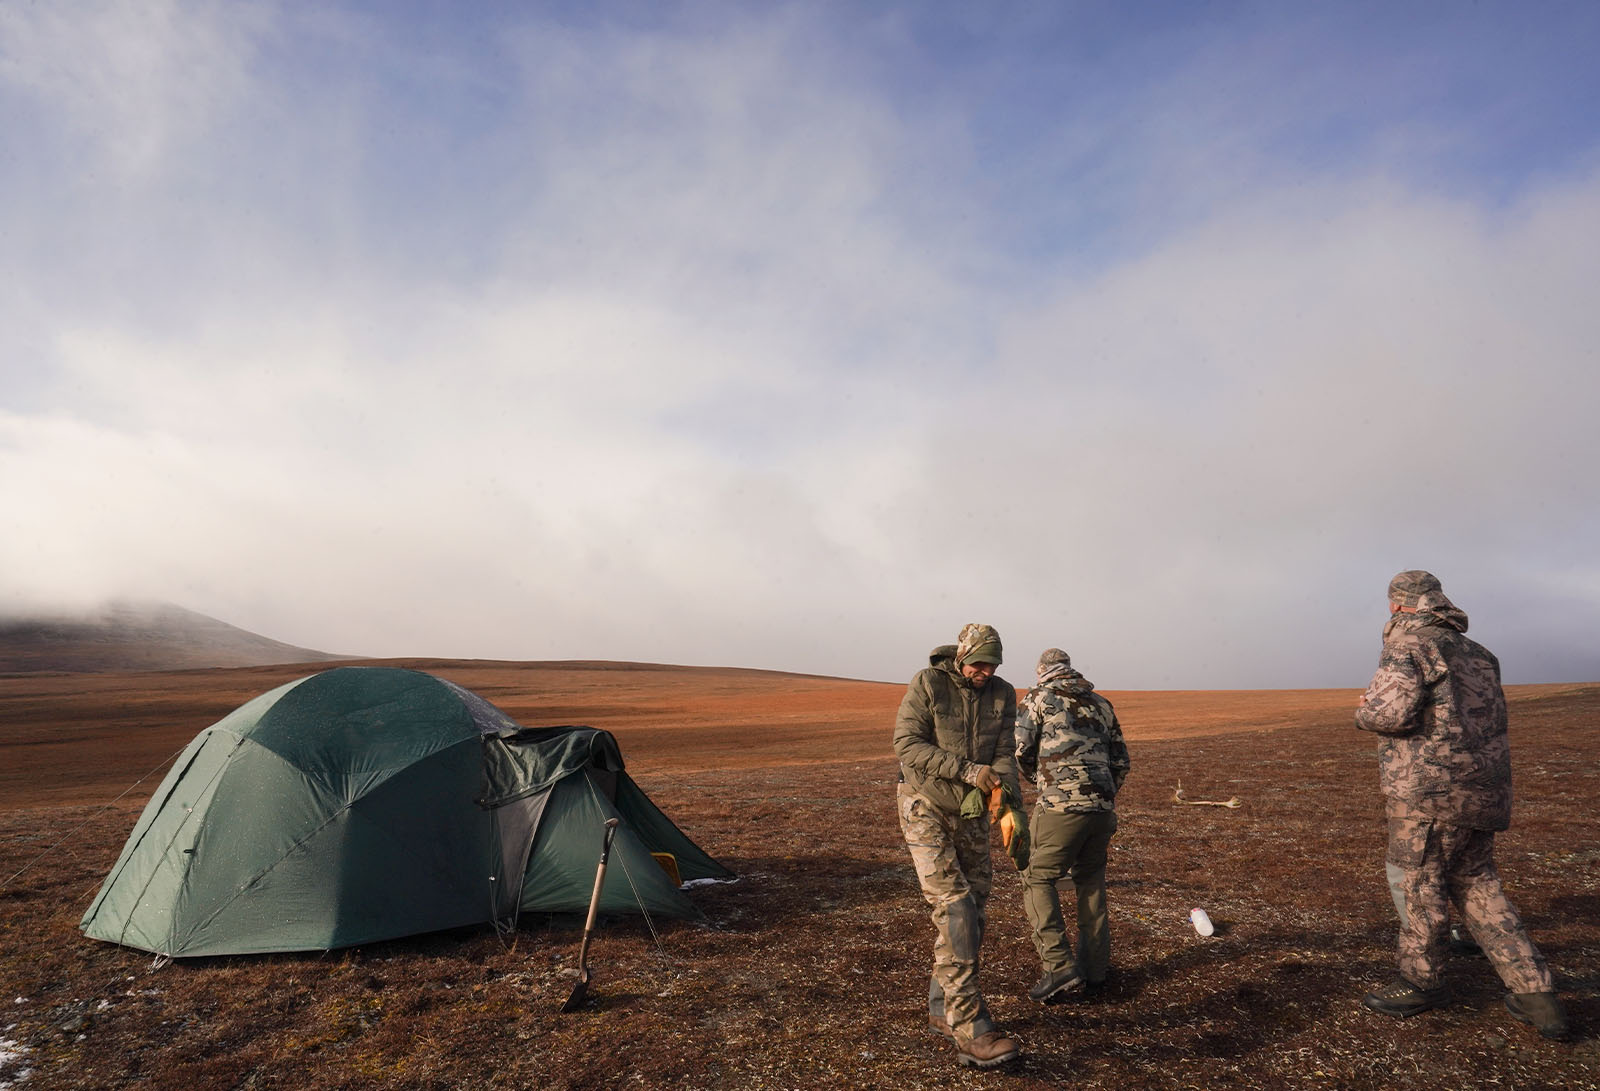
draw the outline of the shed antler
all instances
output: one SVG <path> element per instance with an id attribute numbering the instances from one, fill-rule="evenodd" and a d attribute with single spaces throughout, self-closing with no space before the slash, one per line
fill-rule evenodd
<path id="1" fill-rule="evenodd" d="M 1186 798 L 1180 780 L 1174 791 L 1173 799 L 1175 803 L 1186 805 L 1209 806 L 1223 807 L 1233 809 L 1242 806 L 1241 800 L 1236 796 L 1232 797 L 1225 801 L 1199 800 L 1193 800 Z"/>

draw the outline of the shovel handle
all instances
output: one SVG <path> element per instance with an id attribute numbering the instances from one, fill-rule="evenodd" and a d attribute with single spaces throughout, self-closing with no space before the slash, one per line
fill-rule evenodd
<path id="1" fill-rule="evenodd" d="M 580 948 L 579 960 L 580 972 L 585 968 L 587 951 L 592 933 L 597 917 L 599 903 L 609 856 L 620 819 L 612 818 L 606 820 L 602 851 L 597 870 Z"/>

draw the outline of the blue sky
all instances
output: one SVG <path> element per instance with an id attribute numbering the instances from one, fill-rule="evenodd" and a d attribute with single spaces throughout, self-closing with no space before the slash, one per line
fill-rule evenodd
<path id="1" fill-rule="evenodd" d="M 530 4 L 0 3 L 0 367 L 0 608 L 80 607 L 114 596 L 169 600 L 281 639 L 349 654 L 621 659 L 748 666 L 900 680 L 971 619 L 1000 628 L 1014 682 L 1053 644 L 1107 688 L 1360 686 L 1375 663 L 1386 579 L 1401 568 L 1432 568 L 1516 681 L 1600 680 L 1600 441 L 1590 419 L 1600 391 L 1599 7 L 1591 4 Z"/>

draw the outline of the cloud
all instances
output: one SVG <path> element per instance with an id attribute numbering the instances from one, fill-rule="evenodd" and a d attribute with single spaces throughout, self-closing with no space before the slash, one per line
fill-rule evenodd
<path id="1" fill-rule="evenodd" d="M 50 114 L 65 121 L 76 146 L 90 157 L 89 171 L 108 170 L 124 182 L 139 183 L 167 165 L 174 148 L 204 137 L 217 117 L 247 89 L 243 74 L 255 35 L 261 30 L 258 8 L 178 3 L 173 0 L 105 0 L 65 5 L 7 5 L 0 12 L 0 83 L 43 102 Z"/>
<path id="2" fill-rule="evenodd" d="M 1188 643 L 1208 650 L 1230 633 L 1307 630 L 1367 583 L 1376 588 L 1381 573 L 1412 565 L 1484 571 L 1521 582 L 1592 534 L 1600 504 L 1595 485 L 1571 468 L 1600 455 L 1585 409 L 1600 390 L 1592 364 L 1600 328 L 1571 287 L 1593 279 L 1598 178 L 1496 215 L 1385 187 L 1325 192 L 1285 216 L 1242 208 L 1093 284 L 1071 284 L 1014 333 L 1008 386 L 1035 382 L 1053 369 L 1060 397 L 1023 399 L 1021 434 L 1058 437 L 1063 493 L 1086 497 L 1085 521 L 1100 519 L 1103 533 L 1071 536 L 1064 512 L 1022 571 L 1048 565 L 1095 574 L 1076 604 L 1126 641 L 1136 632 L 1122 618 L 1130 592 L 1185 620 Z M 1331 642 L 1309 632 L 1299 650 L 1262 643 L 1259 671 L 1234 656 L 1228 674 L 1255 678 L 1296 669 L 1326 685 L 1336 673 L 1314 662 Z M 1137 637 L 1158 660 L 1176 661 L 1182 644 L 1160 626 Z M 1574 617 L 1592 620 L 1600 604 L 1591 596 L 1568 603 Z M 1193 668 L 1173 675 L 1194 685 Z M 1559 670 L 1580 662 L 1568 651 Z"/>
<path id="3" fill-rule="evenodd" d="M 142 19 L 107 4 L 75 24 L 5 8 L 0 100 L 37 132 L 68 122 L 49 149 L 94 139 L 117 185 L 76 181 L 52 165 L 0 176 L 6 194 L 62 194 L 0 221 L 27 244 L 0 259 L 0 345 L 27 380 L 0 392 L 0 595 L 16 600 L 164 597 L 280 639 L 341 652 L 722 663 L 900 679 L 972 619 L 999 625 L 1021 682 L 1039 649 L 1060 644 L 1108 688 L 1361 684 L 1372 666 L 1387 577 L 1417 564 L 1437 571 L 1518 681 L 1594 676 L 1582 639 L 1599 618 L 1596 536 L 1594 311 L 1600 171 L 1574 166 L 1522 180 L 1509 200 L 1450 183 L 1327 104 L 1340 66 L 1329 62 L 1272 102 L 1261 91 L 1293 69 L 1304 26 L 1258 33 L 1245 64 L 1214 34 L 1117 39 L 1111 58 L 1190 59 L 1075 100 L 1055 80 L 1091 88 L 1117 66 L 1083 51 L 1070 66 L 1008 54 L 963 65 L 958 40 L 930 49 L 903 17 L 866 22 L 854 38 L 824 10 L 559 20 L 548 12 L 441 27 L 264 6 Z M 81 38 L 110 70 L 143 73 L 129 99 L 78 87 L 45 61 Z M 911 63 L 949 62 L 949 81 L 920 99 L 909 93 Z M 1291 155 L 1349 122 L 1348 158 Z M 1385 131 L 1449 130 L 1426 112 L 1401 114 Z M 1014 90 L 1028 92 L 1031 126 L 999 117 Z M 179 91 L 198 50 L 200 103 Z M 46 245 L 79 230 L 82 247 Z"/>

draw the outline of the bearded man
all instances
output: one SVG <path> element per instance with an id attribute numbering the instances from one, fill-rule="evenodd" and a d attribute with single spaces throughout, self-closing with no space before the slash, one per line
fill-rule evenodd
<path id="1" fill-rule="evenodd" d="M 897 796 L 901 827 L 937 932 L 928 996 L 930 1029 L 954 1041 L 959 1063 L 986 1069 L 1019 1057 L 1020 1045 L 995 1027 L 979 986 L 979 954 L 992 878 L 989 813 L 985 806 L 963 806 L 975 790 L 985 796 L 1002 787 L 1020 801 L 1014 754 L 1015 688 L 994 673 L 1002 658 L 1001 638 L 991 625 L 967 624 L 954 645 L 943 645 L 930 652 L 929 665 L 912 678 L 898 711 L 893 743 L 901 767 Z"/>

